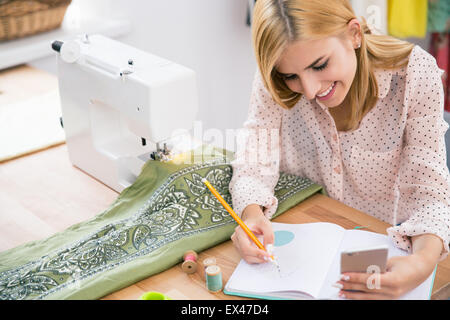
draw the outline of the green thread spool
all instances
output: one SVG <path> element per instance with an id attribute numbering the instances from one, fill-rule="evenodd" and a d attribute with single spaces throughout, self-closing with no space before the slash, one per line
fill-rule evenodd
<path id="1" fill-rule="evenodd" d="M 222 290 L 222 275 L 220 267 L 216 265 L 212 265 L 207 267 L 205 271 L 206 273 L 206 283 L 207 289 L 211 292 L 218 292 Z"/>
<path id="2" fill-rule="evenodd" d="M 140 300 L 171 300 L 171 298 L 159 292 L 145 292 L 140 298 Z"/>

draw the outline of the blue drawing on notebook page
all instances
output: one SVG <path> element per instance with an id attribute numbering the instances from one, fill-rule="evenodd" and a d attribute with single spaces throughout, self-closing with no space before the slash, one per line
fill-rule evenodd
<path id="1" fill-rule="evenodd" d="M 294 233 L 290 231 L 284 230 L 280 230 L 274 232 L 275 239 L 274 244 L 275 247 L 280 247 L 290 243 L 295 237 Z"/>

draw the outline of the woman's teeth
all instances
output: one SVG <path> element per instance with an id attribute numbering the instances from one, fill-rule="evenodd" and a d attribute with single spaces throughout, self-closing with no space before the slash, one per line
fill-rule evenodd
<path id="1" fill-rule="evenodd" d="M 333 88 L 335 84 L 335 81 L 328 89 L 328 90 L 321 94 L 316 95 L 319 97 L 323 97 L 329 94 Z"/>

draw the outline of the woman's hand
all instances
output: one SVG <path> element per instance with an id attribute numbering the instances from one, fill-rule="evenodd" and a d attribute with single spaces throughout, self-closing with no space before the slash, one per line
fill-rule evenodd
<path id="1" fill-rule="evenodd" d="M 409 291 L 415 288 L 428 278 L 433 271 L 440 258 L 441 253 L 443 249 L 443 243 L 440 238 L 432 234 L 423 234 L 411 237 L 413 248 L 413 254 L 408 256 L 393 257 L 387 261 L 387 272 L 380 274 L 354 273 L 346 273 L 341 276 L 341 281 L 336 282 L 342 287 L 340 293 L 341 297 L 352 299 L 397 299 Z M 358 290 L 359 292 L 346 291 L 348 290 Z"/>
<path id="2" fill-rule="evenodd" d="M 247 226 L 256 236 L 261 235 L 263 236 L 263 244 L 266 248 L 268 244 L 273 244 L 274 240 L 274 233 L 270 221 L 264 215 L 262 210 L 259 205 L 253 204 L 245 208 L 242 214 L 242 219 Z M 235 247 L 238 251 L 243 259 L 248 263 L 254 264 L 255 263 L 261 263 L 266 262 L 270 255 L 265 250 L 259 249 L 256 245 L 248 236 L 242 228 L 237 226 L 231 238 Z"/>
<path id="3" fill-rule="evenodd" d="M 403 256 L 393 257 L 387 261 L 387 272 L 382 274 L 354 273 L 344 273 L 341 277 L 341 281 L 336 282 L 343 286 L 338 296 L 350 299 L 396 299 L 418 286 L 432 273 L 436 264 L 420 254 L 413 254 L 409 256 Z M 358 290 L 356 292 L 347 290 Z"/>

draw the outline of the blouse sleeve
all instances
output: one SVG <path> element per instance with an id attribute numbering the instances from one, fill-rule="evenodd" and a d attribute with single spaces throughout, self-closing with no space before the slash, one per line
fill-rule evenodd
<path id="1" fill-rule="evenodd" d="M 442 72 L 437 66 L 434 58 L 423 50 L 419 50 L 413 61 L 409 64 L 407 72 L 405 98 L 404 103 L 409 106 L 406 122 L 404 144 L 399 172 L 399 196 L 398 212 L 409 218 L 401 224 L 387 229 L 388 234 L 400 248 L 412 252 L 412 247 L 410 237 L 427 233 L 436 235 L 442 240 L 444 249 L 441 254 L 441 260 L 445 259 L 449 252 L 450 230 L 450 175 L 446 162 L 445 133 L 449 126 L 443 118 L 444 95 L 441 77 Z"/>
<path id="2" fill-rule="evenodd" d="M 274 189 L 279 177 L 279 137 L 281 122 L 281 108 L 272 98 L 270 94 L 264 86 L 259 72 L 256 72 L 253 82 L 249 108 L 248 117 L 243 126 L 239 131 L 237 137 L 237 147 L 235 158 L 231 163 L 233 172 L 229 187 L 234 211 L 240 216 L 245 208 L 251 204 L 257 204 L 264 207 L 263 211 L 266 217 L 270 219 L 277 209 L 278 201 L 274 194 Z"/>

